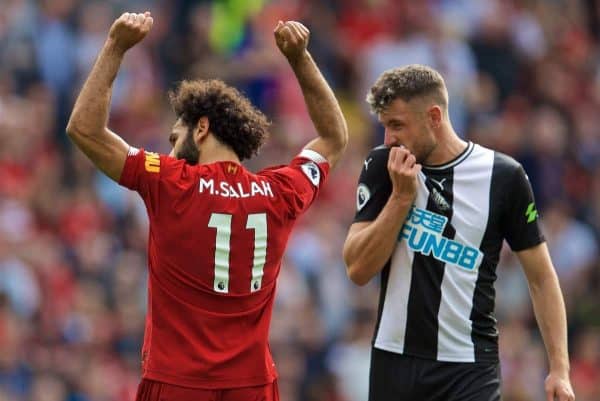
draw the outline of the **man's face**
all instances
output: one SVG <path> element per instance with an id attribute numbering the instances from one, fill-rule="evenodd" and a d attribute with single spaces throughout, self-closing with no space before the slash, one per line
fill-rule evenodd
<path id="1" fill-rule="evenodd" d="M 174 125 L 171 133 L 169 137 L 169 142 L 171 143 L 172 149 L 169 156 L 179 159 L 184 159 L 188 164 L 195 165 L 198 163 L 199 157 L 199 150 L 193 139 L 193 130 L 185 125 L 181 119 L 178 119 Z"/>
<path id="2" fill-rule="evenodd" d="M 424 163 L 437 144 L 433 131 L 428 121 L 427 110 L 422 101 L 416 100 L 406 102 L 401 99 L 395 99 L 378 117 L 385 130 L 384 144 L 387 146 L 398 146 L 402 145 L 414 154 L 418 163 Z"/>

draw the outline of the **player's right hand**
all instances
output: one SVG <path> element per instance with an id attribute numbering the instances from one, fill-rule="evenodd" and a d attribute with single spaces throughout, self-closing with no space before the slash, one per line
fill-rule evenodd
<path id="1" fill-rule="evenodd" d="M 402 146 L 399 147 L 395 146 L 390 149 L 388 161 L 388 170 L 392 184 L 392 196 L 402 201 L 412 203 L 416 197 L 417 191 L 417 176 L 421 170 L 421 164 L 416 163 L 416 158 L 408 149 Z"/>
<path id="2" fill-rule="evenodd" d="M 153 23 L 153 19 L 150 12 L 146 12 L 142 14 L 130 13 L 123 13 L 113 24 L 109 33 L 109 39 L 113 41 L 116 47 L 123 52 L 126 51 L 138 43 L 147 35 L 151 28 Z"/>
<path id="3" fill-rule="evenodd" d="M 291 61 L 298 59 L 303 54 L 307 47 L 309 41 L 310 33 L 308 29 L 302 24 L 296 21 L 286 21 L 285 23 L 280 20 L 274 30 L 274 34 L 276 43 L 281 52 Z"/>

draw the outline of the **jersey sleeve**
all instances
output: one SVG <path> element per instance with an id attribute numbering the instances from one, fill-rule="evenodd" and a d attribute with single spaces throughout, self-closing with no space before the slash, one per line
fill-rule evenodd
<path id="1" fill-rule="evenodd" d="M 161 181 L 173 170 L 172 165 L 176 163 L 176 160 L 168 156 L 146 151 L 142 149 L 130 147 L 120 179 L 119 184 L 127 188 L 138 192 L 146 204 L 148 210 L 151 214 L 157 210 L 159 201 L 159 190 Z"/>
<path id="2" fill-rule="evenodd" d="M 514 171 L 509 187 L 505 189 L 507 194 L 506 212 L 502 220 L 504 224 L 504 236 L 513 251 L 520 251 L 535 246 L 545 241 L 544 237 L 541 231 L 538 219 L 539 218 L 530 182 L 523 168 L 519 165 Z"/>
<path id="3" fill-rule="evenodd" d="M 381 146 L 372 150 L 364 162 L 363 167 L 358 182 L 356 193 L 356 213 L 354 218 L 354 222 L 362 222 L 375 220 L 387 202 L 391 193 L 392 186 L 387 167 L 389 152 L 389 148 Z"/>
<path id="4" fill-rule="evenodd" d="M 280 166 L 264 170 L 259 174 L 269 177 L 269 179 L 276 183 L 278 189 L 287 208 L 288 215 L 294 219 L 307 210 L 314 201 L 323 187 L 327 179 L 329 171 L 329 164 L 326 158 L 314 151 L 305 148 L 301 153 L 296 156 L 288 165 Z"/>

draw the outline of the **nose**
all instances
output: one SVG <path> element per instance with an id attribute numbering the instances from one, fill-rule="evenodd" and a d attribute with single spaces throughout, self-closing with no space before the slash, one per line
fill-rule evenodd
<path id="1" fill-rule="evenodd" d="M 391 146 L 395 144 L 396 140 L 392 134 L 391 133 L 389 129 L 385 129 L 384 134 L 384 145 L 389 146 Z"/>

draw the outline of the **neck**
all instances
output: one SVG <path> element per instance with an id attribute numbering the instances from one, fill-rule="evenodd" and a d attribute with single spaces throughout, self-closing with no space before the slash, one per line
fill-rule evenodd
<path id="1" fill-rule="evenodd" d="M 441 165 L 450 162 L 466 149 L 468 145 L 466 141 L 463 140 L 458 136 L 450 125 L 443 126 L 438 135 L 438 142 L 434 149 L 425 160 L 424 165 Z"/>
<path id="2" fill-rule="evenodd" d="M 217 162 L 223 162 L 227 161 L 236 163 L 241 164 L 240 160 L 236 153 L 231 149 L 215 140 L 214 138 L 210 137 L 205 140 L 204 146 L 201 146 L 198 164 L 207 164 Z"/>

